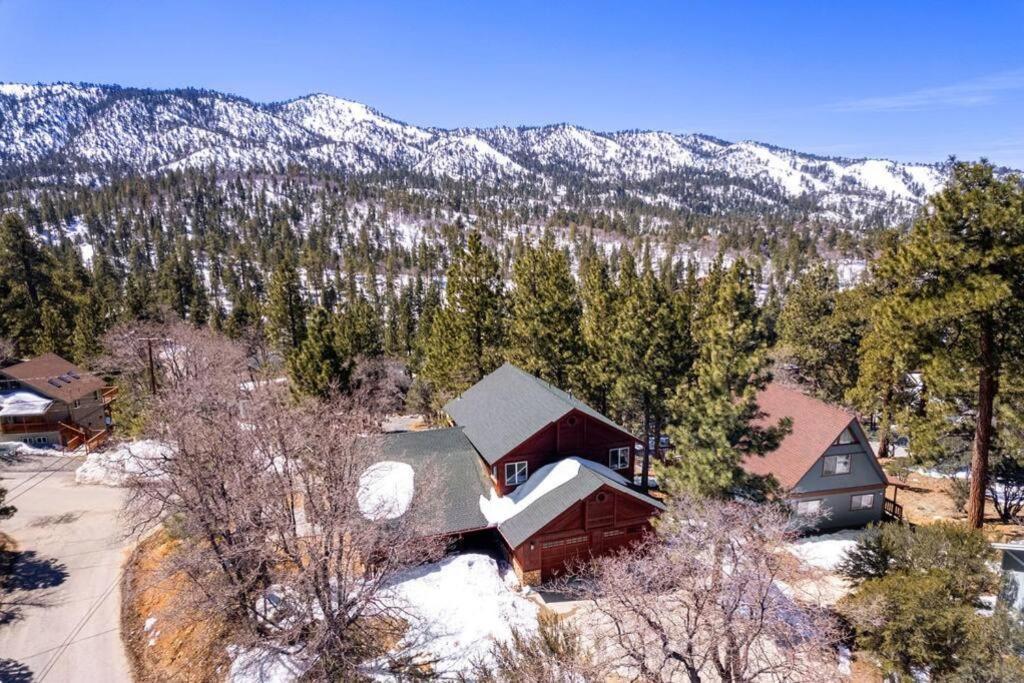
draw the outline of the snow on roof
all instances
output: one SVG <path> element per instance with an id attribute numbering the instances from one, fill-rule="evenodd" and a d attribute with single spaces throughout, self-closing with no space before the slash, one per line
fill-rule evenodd
<path id="1" fill-rule="evenodd" d="M 15 390 L 0 393 L 0 416 L 6 417 L 13 416 L 36 416 L 45 414 L 53 402 L 33 392 L 22 390 Z"/>
<path id="2" fill-rule="evenodd" d="M 618 483 L 626 485 L 628 481 L 614 471 L 595 462 L 575 457 L 571 457 L 560 461 L 546 465 L 538 470 L 523 484 L 506 496 L 499 496 L 492 490 L 490 498 L 480 497 L 480 508 L 490 524 L 499 524 L 526 509 L 529 505 L 556 488 L 570 481 L 578 475 L 582 466 Z"/>
<path id="3" fill-rule="evenodd" d="M 365 517 L 372 520 L 392 519 L 402 516 L 408 509 L 414 493 L 414 470 L 409 464 L 395 461 L 382 461 L 367 468 L 360 477 L 357 498 L 359 509 Z"/>

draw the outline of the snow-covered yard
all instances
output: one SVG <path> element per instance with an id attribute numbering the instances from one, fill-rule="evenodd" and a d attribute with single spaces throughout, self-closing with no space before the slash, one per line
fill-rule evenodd
<path id="1" fill-rule="evenodd" d="M 444 678 L 451 679 L 470 674 L 474 661 L 488 661 L 492 643 L 509 639 L 513 629 L 531 633 L 537 629 L 538 606 L 521 591 L 514 573 L 509 568 L 504 571 L 494 559 L 486 555 L 469 553 L 450 556 L 438 562 L 411 569 L 390 587 L 384 597 L 394 607 L 401 610 L 409 625 L 406 638 L 397 646 L 404 651 L 422 653 L 425 659 L 437 660 L 433 669 Z M 232 652 L 233 660 L 229 676 L 230 683 L 286 683 L 298 679 L 308 666 L 298 658 L 260 650 Z M 368 672 L 375 678 L 387 680 L 389 675 L 382 669 Z"/>
<path id="2" fill-rule="evenodd" d="M 835 571 L 846 556 L 847 552 L 854 547 L 864 531 L 857 529 L 855 530 L 844 530 L 802 538 L 788 545 L 788 550 L 803 562 L 811 566 L 829 571 Z"/>

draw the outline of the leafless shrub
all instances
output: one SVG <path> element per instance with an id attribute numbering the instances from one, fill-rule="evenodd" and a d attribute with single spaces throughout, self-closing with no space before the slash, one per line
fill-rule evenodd
<path id="1" fill-rule="evenodd" d="M 562 590 L 594 601 L 591 617 L 598 641 L 612 643 L 607 653 L 619 671 L 646 681 L 824 681 L 837 679 L 836 647 L 840 637 L 834 618 L 799 591 L 814 577 L 783 549 L 795 537 L 786 512 L 775 507 L 680 497 L 674 500 L 659 524 L 658 534 L 635 547 L 595 562 L 574 582 L 567 583 Z"/>
<path id="2" fill-rule="evenodd" d="M 129 489 L 129 510 L 138 529 L 170 517 L 182 543 L 166 569 L 186 577 L 192 589 L 182 597 L 182 608 L 200 617 L 204 612 L 227 616 L 239 645 L 287 652 L 311 665 L 313 677 L 331 680 L 346 679 L 372 659 L 376 664 L 402 640 L 407 624 L 401 606 L 390 599 L 386 587 L 412 564 L 434 559 L 443 548 L 440 541 L 431 539 L 428 477 L 416 476 L 417 489 L 406 512 L 391 519 L 372 519 L 359 508 L 360 477 L 381 457 L 371 418 L 349 406 L 312 401 L 296 403 L 284 386 L 248 381 L 242 348 L 224 338 L 200 331 L 175 333 L 161 343 L 161 385 L 149 412 L 148 434 L 172 446 L 168 455 L 147 461 Z M 383 664 L 399 668 L 423 664 L 411 652 Z"/>
<path id="3" fill-rule="evenodd" d="M 570 620 L 552 613 L 542 613 L 538 619 L 538 629 L 536 633 L 523 633 L 515 629 L 509 642 L 497 642 L 491 649 L 493 664 L 479 663 L 474 667 L 474 679 L 483 683 L 552 683 L 596 681 L 607 680 L 611 672 L 596 654 L 586 643 L 580 631 Z"/>
<path id="4" fill-rule="evenodd" d="M 4 367 L 15 360 L 15 348 L 13 342 L 6 338 L 0 337 L 0 367 Z"/>
<path id="5" fill-rule="evenodd" d="M 355 364 L 350 381 L 350 396 L 353 403 L 366 411 L 376 415 L 384 415 L 396 413 L 404 408 L 406 395 L 412 382 L 407 366 L 399 360 L 385 357 L 360 357 Z"/>

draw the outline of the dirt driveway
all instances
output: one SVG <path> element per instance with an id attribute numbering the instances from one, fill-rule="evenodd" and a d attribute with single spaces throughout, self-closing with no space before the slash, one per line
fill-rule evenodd
<path id="1" fill-rule="evenodd" d="M 121 534 L 118 516 L 124 492 L 117 488 L 75 485 L 74 471 L 82 458 L 30 456 L 16 460 L 0 462 L 0 485 L 9 490 L 7 500 L 19 509 L 13 518 L 0 522 L 0 531 L 15 541 L 11 576 L 0 593 L 0 680 L 5 683 L 23 681 L 98 681 L 118 683 L 132 680 L 119 634 L 120 570 L 128 544 Z"/>

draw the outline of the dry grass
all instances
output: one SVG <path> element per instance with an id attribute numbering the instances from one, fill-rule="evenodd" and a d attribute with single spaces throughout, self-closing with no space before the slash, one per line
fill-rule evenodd
<path id="1" fill-rule="evenodd" d="M 162 529 L 138 545 L 129 561 L 123 580 L 122 625 L 123 636 L 136 679 L 143 682 L 162 682 L 189 683 L 224 680 L 228 662 L 225 646 L 227 630 L 224 624 L 213 620 L 188 620 L 175 612 L 175 596 L 188 588 L 182 576 L 166 575 L 162 568 L 168 557 L 175 552 L 179 543 Z M 144 628 L 146 620 L 155 616 L 156 621 L 149 633 Z"/>
<path id="2" fill-rule="evenodd" d="M 933 478 L 912 471 L 906 483 L 907 488 L 896 491 L 896 501 L 903 506 L 905 520 L 915 524 L 927 524 L 938 521 L 966 521 L 966 514 L 956 510 L 953 500 L 951 479 L 945 478 Z M 1008 525 L 1001 523 L 990 500 L 986 502 L 985 531 L 994 542 L 1024 538 L 1024 527 L 1017 525 Z M 888 497 L 893 497 L 892 489 L 886 492 Z M 884 465 L 887 461 L 883 459 L 879 461 Z"/>

